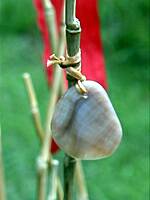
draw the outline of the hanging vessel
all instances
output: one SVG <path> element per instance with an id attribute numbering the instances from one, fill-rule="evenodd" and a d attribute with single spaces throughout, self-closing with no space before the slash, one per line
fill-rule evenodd
<path id="1" fill-rule="evenodd" d="M 60 148 L 65 151 L 65 153 L 75 158 L 79 159 L 88 160 L 99 159 L 111 155 L 116 149 L 121 141 L 122 133 L 121 125 L 107 94 L 101 85 L 93 81 L 83 81 L 82 83 L 88 92 L 86 94 L 82 94 L 77 90 L 76 86 L 72 86 L 61 98 L 56 106 L 51 125 L 53 136 L 54 139 Z"/>

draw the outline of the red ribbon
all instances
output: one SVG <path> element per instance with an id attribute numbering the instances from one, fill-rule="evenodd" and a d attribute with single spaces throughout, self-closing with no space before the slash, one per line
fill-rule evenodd
<path id="1" fill-rule="evenodd" d="M 86 75 L 87 79 L 96 81 L 100 83 L 106 90 L 107 88 L 106 75 L 105 71 L 104 56 L 103 54 L 102 43 L 100 35 L 100 23 L 98 13 L 97 4 L 97 0 L 77 0 L 76 6 L 77 14 L 77 18 L 79 18 L 81 25 L 82 30 L 81 35 L 81 42 L 82 64 L 82 71 L 84 75 Z M 44 45 L 44 52 L 43 57 L 46 71 L 48 79 L 48 83 L 50 84 L 52 80 L 52 69 L 46 67 L 46 64 L 47 60 L 52 53 L 50 46 L 50 42 L 49 38 L 48 29 L 46 22 L 43 4 L 42 5 L 42 0 L 33 0 L 37 13 L 37 18 L 39 28 L 42 34 L 43 41 Z M 63 1 L 61 0 L 52 0 L 56 13 L 57 24 L 58 32 L 59 30 L 62 13 L 62 9 Z M 58 148 L 54 141 L 52 141 L 52 147 L 51 151 L 55 153 L 58 149 Z"/>

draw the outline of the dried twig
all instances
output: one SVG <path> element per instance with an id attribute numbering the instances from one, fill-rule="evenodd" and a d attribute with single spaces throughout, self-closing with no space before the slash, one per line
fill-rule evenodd
<path id="1" fill-rule="evenodd" d="M 38 105 L 36 98 L 35 92 L 33 86 L 31 78 L 29 73 L 24 73 L 23 76 L 24 81 L 28 95 L 30 103 L 31 110 L 34 123 L 36 130 L 37 135 L 39 138 L 41 142 L 42 143 L 44 139 L 44 130 L 42 126 L 39 110 Z"/>
<path id="2" fill-rule="evenodd" d="M 51 177 L 50 184 L 51 182 L 50 186 L 51 184 L 49 195 L 48 200 L 57 200 L 57 183 L 58 171 L 59 161 L 57 160 L 53 160 L 51 164 L 51 175 L 50 179 Z"/>
<path id="3" fill-rule="evenodd" d="M 50 95 L 46 120 L 45 135 L 43 145 L 41 150 L 40 159 L 43 163 L 45 163 L 44 167 L 38 174 L 38 185 L 39 191 L 38 189 L 39 194 L 38 196 L 39 200 L 44 200 L 46 195 L 46 189 L 47 187 L 46 182 L 47 184 L 48 166 L 47 164 L 51 159 L 52 161 L 51 156 L 49 151 L 51 142 L 51 133 L 50 124 L 54 110 L 57 99 L 59 94 L 60 88 L 60 86 L 62 82 L 62 70 L 58 67 L 56 67 L 55 70 L 54 75 L 54 79 Z M 61 31 L 61 35 L 59 43 L 60 44 L 58 50 L 57 54 L 59 55 L 63 55 L 64 51 L 64 27 L 62 27 Z M 58 185 L 58 195 L 59 199 L 62 199 L 62 193 L 60 180 L 57 177 Z M 55 26 L 51 26 L 51 24 L 48 24 L 49 28 L 50 33 L 54 32 L 53 33 L 49 35 L 57 34 L 56 29 L 52 30 L 51 29 Z M 53 43 L 52 48 L 53 51 L 55 51 L 56 46 L 54 45 L 57 45 Z M 51 18 L 54 13 L 53 11 L 52 13 L 48 15 L 47 16 L 47 17 Z M 52 43 L 54 39 L 53 35 L 51 38 L 51 43 Z M 52 10 L 52 6 L 51 9 L 49 12 L 51 12 Z M 53 23 L 56 21 L 54 19 L 54 22 Z M 48 3 L 47 0 L 46 3 Z M 54 18 L 56 17 L 53 16 L 53 17 Z M 48 21 L 52 19 L 47 20 Z"/>
<path id="4" fill-rule="evenodd" d="M 44 6 L 46 19 L 48 27 L 49 35 L 51 46 L 52 49 L 55 54 L 57 50 L 58 38 L 56 23 L 55 10 L 53 6 L 53 5 L 50 0 L 43 0 L 43 4 Z"/>
<path id="5" fill-rule="evenodd" d="M 34 89 L 31 78 L 29 73 L 24 73 L 23 76 L 25 84 L 28 94 L 29 97 L 32 114 L 34 120 L 34 124 L 36 129 L 37 135 L 43 144 L 43 139 L 45 134 L 44 130 L 42 126 L 39 110 L 37 101 Z M 40 159 L 42 158 L 38 158 L 38 176 L 42 177 L 37 181 L 40 181 L 38 189 L 39 197 L 39 199 L 43 198 L 43 190 L 41 186 L 45 186 L 48 184 L 45 182 L 45 178 L 42 178 L 43 177 L 47 176 L 48 174 L 47 172 L 48 164 L 51 164 L 52 160 L 49 160 L 49 162 L 42 162 L 44 161 Z M 58 192 L 59 200 L 62 200 L 63 199 L 63 195 L 62 188 L 59 178 L 57 176 L 57 183 L 58 181 L 57 188 Z M 41 136 L 42 134 L 43 138 Z"/>
<path id="6" fill-rule="evenodd" d="M 85 179 L 81 163 L 80 161 L 77 161 L 76 165 L 76 169 L 75 173 L 76 181 L 78 190 L 77 197 L 78 195 L 78 200 L 87 200 L 89 199 L 87 190 L 86 186 Z"/>

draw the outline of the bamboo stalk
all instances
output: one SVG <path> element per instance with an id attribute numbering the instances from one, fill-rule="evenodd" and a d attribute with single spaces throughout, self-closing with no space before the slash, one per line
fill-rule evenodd
<path id="1" fill-rule="evenodd" d="M 76 170 L 75 174 L 76 180 L 78 190 L 77 197 L 78 195 L 78 200 L 87 200 L 89 199 L 87 190 L 85 180 L 83 171 L 81 163 L 81 161 L 77 161 L 76 166 Z"/>
<path id="2" fill-rule="evenodd" d="M 53 160 L 51 164 L 51 175 L 50 179 L 51 178 L 50 182 L 51 182 L 50 192 L 49 193 L 48 200 L 57 200 L 57 188 L 58 182 L 57 184 L 58 171 L 59 161 L 57 160 Z"/>
<path id="3" fill-rule="evenodd" d="M 58 200 L 63 200 L 64 194 L 64 192 L 59 178 L 57 176 L 57 190 Z"/>
<path id="4" fill-rule="evenodd" d="M 53 6 L 53 5 L 50 0 L 43 0 L 44 7 L 45 11 L 46 19 L 48 27 L 49 35 L 51 46 L 53 52 L 56 53 L 57 50 L 58 38 L 56 23 L 55 10 Z"/>
<path id="5" fill-rule="evenodd" d="M 0 200 L 5 200 L 6 199 L 5 192 L 4 176 L 3 167 L 2 154 L 2 150 L 1 135 L 1 129 L 0 132 Z"/>
<path id="6" fill-rule="evenodd" d="M 60 35 L 58 44 L 57 51 L 56 50 L 56 44 L 57 38 L 56 33 L 56 27 L 54 22 L 55 20 L 53 7 L 50 1 L 44 0 L 44 2 L 48 24 L 51 25 L 51 28 L 49 27 L 51 41 L 51 45 L 53 50 L 54 51 L 59 52 L 60 55 L 62 55 L 61 51 L 62 51 L 64 44 L 65 39 L 64 36 L 64 17 L 63 20 Z M 42 133 L 44 132 L 41 124 L 40 115 L 38 107 L 36 98 L 32 84 L 29 74 L 24 74 L 25 85 L 26 85 L 30 101 L 35 126 L 39 137 L 42 142 L 43 140 Z M 46 181 L 48 174 L 48 170 L 47 172 L 48 167 L 47 163 L 51 156 L 49 158 L 49 143 L 47 142 L 47 145 L 45 145 L 45 152 L 44 149 L 42 154 L 46 156 L 40 156 L 40 162 L 38 162 L 40 166 L 40 170 L 38 170 L 39 174 L 38 177 L 39 193 L 39 199 L 41 200 L 45 199 L 45 195 L 46 185 L 47 181 Z M 54 103 L 55 104 L 58 97 L 58 87 L 55 87 L 57 83 L 59 83 L 61 87 L 59 88 L 61 88 L 60 93 L 64 92 L 64 81 L 60 74 L 60 70 L 56 68 L 54 75 L 54 85 L 55 91 L 54 93 L 52 88 L 52 91 L 51 96 L 49 102 L 46 126 L 46 132 L 50 133 L 49 137 L 50 138 L 46 137 L 48 142 L 51 138 L 51 133 L 49 129 L 49 123 L 50 123 L 54 107 Z M 80 169 L 77 164 L 76 171 L 76 177 L 80 194 L 79 196 L 82 197 L 87 196 L 85 184 L 84 186 L 84 178 L 81 165 L 80 164 Z M 62 200 L 63 196 L 62 186 L 61 185 L 60 180 L 57 176 L 57 186 L 58 200 Z M 47 18 L 52 18 L 50 19 Z"/>
<path id="7" fill-rule="evenodd" d="M 62 81 L 64 84 L 63 75 L 63 71 L 57 64 L 56 67 L 54 71 L 54 75 L 52 89 L 50 95 L 47 112 L 46 123 L 46 127 L 45 129 L 48 136 L 51 131 L 50 128 L 50 124 L 52 117 L 55 105 L 57 101 L 59 95 L 60 89 L 62 86 Z M 64 55 L 65 45 L 65 29 L 64 18 L 64 14 L 63 12 L 62 17 L 61 29 L 57 46 L 57 55 L 60 56 Z M 53 100 L 52 102 L 51 97 L 53 94 Z"/>
<path id="8" fill-rule="evenodd" d="M 47 120 L 49 119 L 49 126 L 47 125 L 46 127 L 45 136 L 41 152 L 40 158 L 41 158 L 43 163 L 48 163 L 49 159 L 52 160 L 51 156 L 49 151 L 50 147 L 51 136 L 50 123 L 57 99 L 59 91 L 61 76 L 61 72 L 62 71 L 58 70 L 60 68 L 57 68 L 56 72 L 55 70 L 54 80 L 51 97 L 49 103 L 48 115 Z M 39 189 L 40 187 L 39 194 L 39 200 L 44 200 L 45 198 L 46 193 L 47 173 L 48 167 L 45 167 L 41 173 L 39 173 Z M 47 123 L 48 125 L 48 122 Z"/>
<path id="9" fill-rule="evenodd" d="M 54 83 L 53 85 L 51 98 L 49 104 L 51 105 L 48 116 L 50 121 L 49 122 L 49 128 L 47 125 L 47 127 L 43 144 L 41 151 L 40 158 L 41 159 L 43 163 L 48 163 L 50 158 L 51 161 L 51 156 L 49 152 L 50 147 L 51 133 L 50 127 L 50 123 L 55 106 L 55 102 L 56 103 L 59 90 L 60 83 L 61 78 L 61 74 L 59 70 L 56 70 L 57 74 L 55 74 Z M 40 187 L 39 194 L 39 200 L 44 200 L 46 196 L 46 191 L 47 185 L 46 187 L 47 179 L 47 173 L 48 167 L 44 168 L 42 172 L 38 174 L 39 178 L 39 189 Z"/>
<path id="10" fill-rule="evenodd" d="M 76 164 L 76 160 L 73 158 L 69 156 L 65 155 L 64 164 L 64 200 L 72 200 L 73 198 L 73 193 L 74 177 Z"/>
<path id="11" fill-rule="evenodd" d="M 23 76 L 25 83 L 26 88 L 28 93 L 29 100 L 32 112 L 33 110 L 34 111 L 36 107 L 36 111 L 38 111 L 38 115 L 37 116 L 37 112 L 33 112 L 32 113 L 34 119 L 38 119 L 39 120 L 34 120 L 34 125 L 35 125 L 37 133 L 37 135 L 41 140 L 40 134 L 39 134 L 41 129 L 43 131 L 41 132 L 44 132 L 41 124 L 40 115 L 38 107 L 38 105 L 34 89 L 31 78 L 29 73 L 24 73 Z M 48 175 L 48 174 L 45 169 L 46 168 L 48 168 L 48 164 L 42 161 L 40 157 L 38 160 L 38 175 L 39 173 L 41 177 L 44 177 Z M 59 178 L 60 177 L 57 177 L 58 187 L 58 192 L 59 200 L 61 200 L 63 199 L 63 195 L 62 188 Z M 41 182 L 37 185 L 44 185 L 48 184 L 46 183 L 44 178 L 39 179 L 41 180 L 38 179 L 38 183 L 39 181 Z M 39 198 L 42 198 L 43 191 L 41 186 L 38 187 L 39 194 Z M 43 133 L 43 137 L 44 137 L 44 133 Z M 40 141 L 43 142 L 43 140 Z"/>
<path id="12" fill-rule="evenodd" d="M 34 123 L 36 130 L 37 135 L 39 138 L 41 142 L 42 143 L 44 139 L 44 134 L 45 136 L 44 130 L 42 126 L 41 119 L 40 115 L 37 101 L 35 93 L 32 82 L 31 78 L 29 73 L 24 73 L 23 76 L 24 81 L 28 95 L 30 103 L 31 110 Z"/>
<path id="13" fill-rule="evenodd" d="M 58 95 L 60 91 L 60 86 L 62 82 L 62 70 L 58 67 L 56 67 L 54 72 L 54 76 L 53 83 L 50 95 L 47 112 L 46 122 L 45 131 L 45 135 L 43 144 L 40 155 L 40 159 L 45 163 L 46 163 L 50 160 L 52 160 L 52 156 L 51 156 L 49 151 L 51 143 L 51 135 L 50 123 L 52 119 L 52 116 L 54 111 L 55 105 L 57 101 Z M 46 196 L 46 191 L 47 185 L 46 187 L 48 171 L 48 167 L 47 167 L 43 169 L 43 171 L 38 174 L 38 181 L 39 195 L 39 200 L 45 200 Z M 57 46 L 57 54 L 59 55 L 63 55 L 64 53 L 64 27 L 62 23 L 61 34 L 59 40 L 59 49 Z M 58 184 L 58 189 L 57 187 L 58 192 L 58 196 L 60 200 L 62 200 L 62 195 L 63 195 L 59 178 L 57 178 Z M 48 23 L 49 29 L 49 31 L 51 31 L 50 29 L 54 27 L 50 26 L 52 25 Z M 53 43 L 52 48 L 52 50 L 55 51 L 55 46 Z M 52 30 L 53 34 L 57 34 L 54 32 L 53 31 L 57 29 Z M 53 35 L 51 38 L 51 44 L 53 39 Z"/>
<path id="14" fill-rule="evenodd" d="M 38 136 L 42 144 L 44 141 L 44 134 L 45 136 L 44 130 L 42 126 L 40 115 L 38 107 L 38 105 L 35 93 L 32 82 L 31 78 L 29 73 L 24 73 L 23 76 L 24 81 L 28 95 L 31 109 L 32 114 L 34 123 L 34 125 L 36 129 L 37 136 Z M 46 169 L 48 164 L 42 161 L 41 158 L 38 158 L 37 164 L 38 168 L 38 176 L 43 177 L 47 176 L 47 170 L 46 172 L 45 167 Z M 46 185 L 46 180 L 43 178 L 40 179 L 38 178 L 38 198 L 44 200 L 43 190 L 41 186 L 42 185 Z M 44 176 L 43 174 L 44 172 Z"/>
<path id="15" fill-rule="evenodd" d="M 80 24 L 79 20 L 75 17 L 76 1 L 77 0 L 66 0 L 66 17 L 65 21 L 66 25 L 66 34 L 67 48 L 67 52 L 70 57 L 74 56 L 79 52 L 80 46 L 80 33 L 81 31 Z M 72 200 L 73 198 L 73 187 L 74 179 L 76 164 L 76 160 L 73 158 L 67 155 L 66 155 L 64 163 L 64 200 Z M 68 76 L 67 79 L 68 77 L 69 86 L 72 86 L 75 82 L 76 81 Z"/>
<path id="16" fill-rule="evenodd" d="M 43 160 L 40 156 L 37 161 L 38 177 L 38 182 L 37 187 L 38 185 L 37 189 L 38 193 L 37 199 L 40 200 L 45 200 L 46 198 L 46 190 L 47 180 L 48 179 L 44 178 L 48 176 L 48 170 L 47 172 L 48 166 L 48 162 L 43 161 Z"/>
<path id="17" fill-rule="evenodd" d="M 79 191 L 77 197 L 78 195 L 78 200 L 88 200 L 88 194 L 85 182 L 84 173 L 82 167 L 81 161 L 77 161 L 76 170 L 75 168 L 76 172 L 75 173 L 77 185 L 78 191 Z M 63 95 L 66 89 L 65 90 L 64 83 L 64 78 L 62 78 L 61 88 L 60 93 L 60 95 Z M 62 27 L 64 30 L 64 23 L 62 23 Z M 60 45 L 64 45 L 62 44 L 59 42 Z M 59 40 L 62 41 L 61 39 Z M 61 36 L 59 37 L 61 38 Z"/>

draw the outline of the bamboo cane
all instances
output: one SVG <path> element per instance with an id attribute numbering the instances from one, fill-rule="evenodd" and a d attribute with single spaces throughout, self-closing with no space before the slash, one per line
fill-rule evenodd
<path id="1" fill-rule="evenodd" d="M 24 73 L 23 76 L 25 84 L 29 99 L 30 103 L 31 111 L 35 111 L 31 113 L 33 114 L 32 115 L 34 120 L 34 125 L 36 129 L 37 135 L 39 138 L 41 142 L 43 142 L 44 134 L 45 134 L 42 125 L 39 110 L 37 101 L 34 89 L 31 78 L 29 73 Z M 38 171 L 39 173 L 43 173 L 44 169 L 48 167 L 46 163 L 44 162 L 39 158 L 38 161 Z M 58 192 L 59 200 L 61 200 L 63 199 L 63 195 L 62 188 L 59 178 L 57 176 L 57 188 Z M 46 184 L 45 182 L 44 184 L 44 179 L 41 179 L 40 181 L 40 185 Z M 41 187 L 39 187 L 39 194 L 42 194 Z M 41 134 L 40 136 L 41 131 L 43 135 L 43 137 L 41 140 Z M 51 160 L 49 164 L 52 162 Z"/>
<path id="2" fill-rule="evenodd" d="M 1 135 L 1 129 L 0 132 L 0 200 L 5 200 L 6 199 L 5 192 L 4 176 L 3 167 L 2 154 L 2 150 Z"/>
<path id="3" fill-rule="evenodd" d="M 66 0 L 66 17 L 65 21 L 66 25 L 66 34 L 67 48 L 67 52 L 70 57 L 74 56 L 79 52 L 80 46 L 80 34 L 81 30 L 79 21 L 77 19 L 75 16 L 76 2 L 76 0 Z M 64 200 L 72 200 L 73 196 L 73 187 L 74 177 L 76 165 L 76 160 L 73 158 L 66 155 L 64 163 Z M 74 84 L 75 80 L 70 79 L 70 77 L 68 77 L 69 82 L 69 86 L 71 86 Z"/>
<path id="4" fill-rule="evenodd" d="M 47 112 L 46 123 L 46 127 L 45 129 L 47 133 L 47 135 L 49 135 L 48 133 L 52 132 L 51 131 L 50 128 L 50 124 L 52 117 L 54 109 L 53 106 L 54 104 L 54 108 L 57 101 L 60 91 L 61 88 L 63 93 L 64 91 L 62 85 L 64 86 L 64 81 L 62 68 L 61 70 L 57 64 L 56 67 L 54 71 L 54 75 L 52 89 L 50 95 Z M 65 30 L 64 15 L 64 11 L 62 14 L 62 19 L 60 32 L 58 41 L 56 51 L 57 49 L 57 52 L 58 56 L 62 56 L 64 54 L 65 46 Z M 51 99 L 51 95 L 55 96 L 53 103 L 52 105 Z M 56 90 L 55 88 L 56 86 Z M 62 96 L 62 93 L 61 94 Z"/>
<path id="5" fill-rule="evenodd" d="M 57 50 L 58 38 L 56 23 L 55 10 L 53 6 L 53 5 L 50 0 L 43 0 L 43 4 L 44 6 L 46 19 L 48 26 L 49 36 L 51 44 L 51 45 L 52 50 L 55 54 Z"/>
<path id="6" fill-rule="evenodd" d="M 53 43 L 53 40 L 57 41 L 56 40 L 56 38 L 54 38 L 54 35 L 58 35 L 56 33 L 56 27 L 54 23 L 55 20 L 54 15 L 54 11 L 52 11 L 53 7 L 50 1 L 44 0 L 47 21 L 49 29 L 51 41 L 52 50 L 53 48 L 55 51 L 55 47 L 56 43 Z M 84 176 L 83 173 L 82 167 L 80 162 L 78 161 L 76 169 L 76 179 L 78 183 L 79 195 L 78 193 L 79 199 L 83 199 L 83 196 L 86 200 L 88 199 L 88 195 L 87 190 L 85 186 Z M 59 39 L 57 52 L 58 52 L 60 47 L 64 48 L 63 47 L 64 43 L 65 40 L 64 35 L 64 29 L 65 23 L 64 25 L 65 17 L 65 11 L 64 9 L 63 18 L 62 16 L 61 30 Z M 62 76 L 61 93 L 62 94 L 63 94 L 65 89 L 64 88 L 64 80 Z M 48 123 L 47 125 L 49 126 L 49 122 L 50 110 L 51 104 L 48 105 L 50 106 L 48 110 L 49 116 L 46 118 L 48 119 L 47 122 Z M 65 10 L 65 5 L 64 8 Z M 53 52 L 55 52 L 54 50 Z M 52 19 L 49 19 L 50 18 Z M 52 29 L 54 30 L 51 30 Z"/>
<path id="7" fill-rule="evenodd" d="M 89 199 L 87 190 L 86 186 L 85 179 L 81 163 L 82 162 L 78 160 L 76 164 L 76 168 L 75 175 L 78 192 L 77 195 L 78 196 L 78 200 L 87 200 Z"/>
<path id="8" fill-rule="evenodd" d="M 39 111 L 35 94 L 33 89 L 32 82 L 30 78 L 29 74 L 24 74 L 25 85 L 26 85 L 29 96 L 31 107 L 32 112 L 35 126 L 39 137 L 42 142 L 43 139 L 43 129 L 40 118 L 40 114 Z M 46 178 L 48 174 L 47 171 L 48 166 L 46 161 L 43 162 L 43 157 L 38 158 L 39 168 L 39 181 L 38 179 L 39 185 L 39 199 L 44 199 L 44 190 L 46 190 Z M 55 52 L 56 46 L 55 48 L 56 42 L 53 42 L 54 40 L 56 41 L 56 33 L 56 28 L 54 23 L 55 19 L 53 15 L 54 15 L 53 7 L 51 3 L 49 4 L 47 0 L 44 0 L 44 6 L 46 10 L 46 17 L 49 18 L 53 18 L 53 20 L 51 19 L 47 19 L 47 22 L 53 22 L 50 24 L 51 23 L 47 23 L 51 25 L 48 30 L 51 31 L 50 36 L 52 45 L 51 45 Z M 82 197 L 88 196 L 87 193 L 86 188 L 84 184 L 84 177 L 82 173 L 82 167 L 80 163 L 77 164 L 81 167 L 76 167 L 76 177 L 78 184 L 79 194 L 79 198 L 77 199 L 83 199 Z M 56 93 L 52 91 L 51 96 L 54 96 L 50 98 L 48 109 L 47 119 L 46 128 L 48 133 L 48 128 L 52 114 L 53 106 L 51 108 L 51 102 L 55 102 L 58 97 L 58 90 L 56 91 L 55 89 Z M 63 17 L 61 30 L 58 44 L 57 51 L 57 53 L 59 49 L 63 49 L 65 39 L 64 36 L 64 17 Z M 57 176 L 57 186 L 58 200 L 62 200 L 63 194 L 62 187 L 59 179 Z M 60 82 L 61 90 L 61 94 L 64 93 L 64 85 L 63 83 L 64 81 L 62 76 L 59 80 L 61 79 L 61 84 Z M 57 80 L 58 76 L 58 72 L 59 71 L 55 70 L 54 80 Z M 49 151 L 49 147 L 47 142 L 47 156 L 45 157 L 48 157 Z M 55 81 L 53 81 L 57 83 L 59 82 Z M 60 51 L 60 55 L 62 55 L 61 53 Z M 41 171 L 41 167 L 42 165 L 42 169 Z M 52 28 L 53 30 L 50 29 Z M 50 159 L 51 155 L 49 158 Z"/>
<path id="9" fill-rule="evenodd" d="M 50 123 L 54 109 L 56 101 L 57 101 L 57 95 L 59 91 L 60 82 L 61 78 L 61 72 L 58 70 L 57 69 L 55 76 L 54 82 L 52 90 L 52 93 L 50 101 L 50 105 L 51 105 L 48 116 L 50 121 L 49 122 L 49 128 L 48 126 L 46 127 L 45 138 L 42 147 L 40 157 L 41 161 L 46 164 L 46 167 L 41 170 L 38 175 L 39 179 L 39 189 L 38 187 L 39 196 L 38 194 L 39 200 L 44 200 L 46 197 L 46 191 L 47 185 L 46 187 L 47 179 L 47 174 L 48 166 L 47 164 L 50 158 L 51 161 L 51 156 L 49 152 L 50 147 L 51 133 L 50 127 Z"/>
<path id="10" fill-rule="evenodd" d="M 42 143 L 44 139 L 44 130 L 42 126 L 41 119 L 40 115 L 37 101 L 35 93 L 32 82 L 31 78 L 29 73 L 24 73 L 23 76 L 24 81 L 28 95 L 30 103 L 31 110 L 34 123 L 36 130 L 37 135 L 39 138 L 41 142 Z"/>
<path id="11" fill-rule="evenodd" d="M 51 175 L 50 179 L 51 177 L 50 183 L 51 181 L 51 188 L 49 193 L 48 200 L 57 200 L 57 181 L 58 171 L 59 161 L 57 160 L 53 160 L 51 164 Z"/>
<path id="12" fill-rule="evenodd" d="M 55 106 L 58 96 L 60 90 L 60 86 L 62 82 L 62 70 L 58 67 L 56 67 L 54 73 L 54 78 L 53 85 L 51 91 L 50 97 L 48 105 L 46 121 L 45 134 L 45 136 L 40 156 L 40 160 L 42 160 L 42 162 L 46 164 L 49 160 L 51 160 L 51 156 L 49 151 L 51 142 L 51 133 L 50 124 L 54 110 Z M 49 166 L 45 165 L 46 166 L 43 170 L 38 173 L 38 188 L 39 194 L 38 196 L 39 200 L 44 200 L 46 197 L 46 191 L 47 185 L 46 187 L 48 171 L 48 167 Z M 59 48 L 57 48 L 58 54 L 59 55 L 63 55 L 64 51 L 64 27 L 62 22 L 61 34 L 59 40 Z M 60 181 L 57 177 L 58 185 L 58 198 L 62 200 L 63 193 L 62 193 Z M 50 25 L 52 24 L 48 24 L 49 28 L 49 31 L 54 34 L 49 34 L 51 35 L 55 34 L 54 30 L 52 31 L 50 29 L 54 27 Z M 55 46 L 53 42 L 52 50 L 56 51 L 55 50 Z M 47 15 L 47 17 L 50 17 L 52 15 Z M 53 37 L 53 35 L 51 39 L 55 39 Z"/>
<path id="13" fill-rule="evenodd" d="M 61 68 L 60 70 L 59 68 L 55 70 L 54 77 L 54 83 L 49 102 L 48 109 L 45 132 L 46 132 L 44 138 L 43 137 L 43 129 L 41 123 L 39 112 L 35 95 L 33 88 L 32 83 L 28 74 L 24 74 L 24 78 L 29 97 L 32 110 L 32 113 L 34 121 L 35 126 L 39 137 L 42 142 L 43 140 L 43 145 L 42 152 L 39 158 L 38 159 L 38 197 L 40 200 L 44 200 L 45 199 L 46 191 L 46 187 L 48 171 L 48 164 L 49 160 L 51 163 L 52 159 L 52 158 L 49 151 L 50 147 L 51 135 L 50 127 L 49 123 L 50 123 L 55 104 L 58 97 L 58 92 L 60 84 L 60 80 L 62 80 L 62 75 Z M 43 0 L 46 16 L 47 21 L 49 26 L 49 32 L 51 40 L 51 44 L 53 52 L 55 52 L 57 48 L 57 32 L 56 27 L 55 12 L 53 6 L 51 2 L 47 0 Z M 63 34 L 64 30 L 63 31 L 64 27 L 62 27 L 61 30 L 61 34 L 60 41 L 61 45 L 60 50 L 60 54 L 64 53 L 62 52 L 64 48 L 64 38 Z M 62 200 L 62 199 L 63 194 L 61 184 L 59 178 L 57 178 L 58 184 L 58 196 L 60 200 Z"/>

